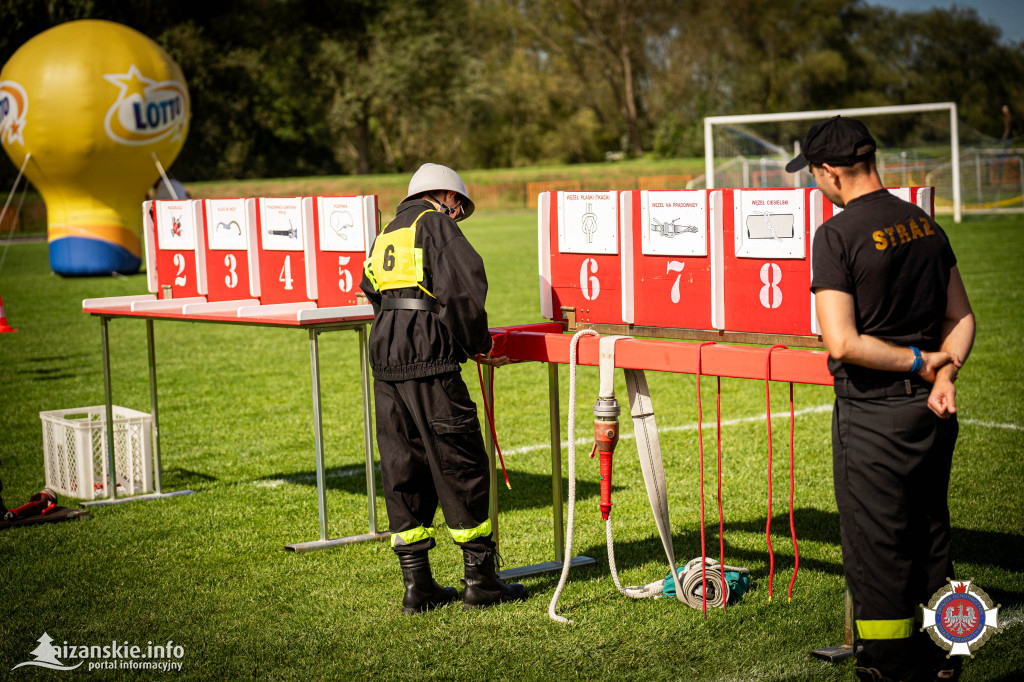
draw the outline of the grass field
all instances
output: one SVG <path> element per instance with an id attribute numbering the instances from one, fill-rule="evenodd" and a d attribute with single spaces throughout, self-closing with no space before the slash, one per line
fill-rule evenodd
<path id="1" fill-rule="evenodd" d="M 93 509 L 89 520 L 0 531 L 0 671 L 29 660 L 44 631 L 58 644 L 181 645 L 181 678 L 194 679 L 850 680 L 853 665 L 814 661 L 808 651 L 843 641 L 843 584 L 837 515 L 831 487 L 830 388 L 796 386 L 796 522 L 801 564 L 791 603 L 784 598 L 794 564 L 788 517 L 788 418 L 774 421 L 774 497 L 775 599 L 768 601 L 766 438 L 762 382 L 722 381 L 726 563 L 751 568 L 754 589 L 726 613 L 701 614 L 668 600 L 628 601 L 614 590 L 607 565 L 603 525 L 597 510 L 597 464 L 578 451 L 579 500 L 574 553 L 595 557 L 596 567 L 574 569 L 558 607 L 576 626 L 553 623 L 546 614 L 558 575 L 526 578 L 530 601 L 469 614 L 453 606 L 409 619 L 399 614 L 402 585 L 397 561 L 384 541 L 304 554 L 285 553 L 283 545 L 318 537 L 308 340 L 302 331 L 173 322 L 155 323 L 164 490 L 193 488 L 191 496 Z M 1024 345 L 1024 217 L 945 220 L 978 318 L 978 342 L 958 384 L 961 425 L 950 496 L 958 576 L 973 579 L 999 604 L 1004 627 L 965 664 L 964 680 L 1020 679 L 1024 670 L 1024 375 L 1017 363 Z M 49 273 L 45 243 L 11 244 L 0 277 L 0 293 L 15 334 L 0 335 L 0 454 L 4 501 L 15 507 L 44 486 L 40 411 L 103 404 L 100 322 L 80 312 L 82 298 L 145 293 L 145 277 L 63 279 Z M 499 488 L 502 552 L 508 567 L 553 559 L 546 367 L 530 362 L 496 371 L 497 428 L 513 489 Z M 367 532 L 357 340 L 353 332 L 322 334 L 320 343 L 328 484 L 328 527 L 331 538 Z M 488 264 L 492 325 L 539 322 L 534 212 L 480 213 L 463 226 Z M 700 555 L 695 383 L 692 375 L 649 375 L 665 453 L 676 553 L 684 560 Z M 615 477 L 616 559 L 624 585 L 649 582 L 667 574 L 632 447 L 627 440 L 620 446 Z M 114 404 L 146 411 L 149 405 L 144 323 L 116 320 L 110 326 Z M 461 574 L 461 553 L 445 538 L 431 555 L 437 579 L 453 585 Z M 713 429 L 706 429 L 709 547 L 718 548 Z M 580 369 L 578 422 L 585 433 L 597 385 L 596 370 Z M 87 676 L 88 661 L 76 672 L 50 673 L 34 667 L 11 671 L 10 679 Z M 773 411 L 788 412 L 786 385 L 772 384 Z M 714 419 L 714 382 L 704 381 L 705 419 Z M 130 677 L 163 673 L 96 671 L 93 676 Z M 569 384 L 563 368 L 560 383 L 564 416 Z M 476 368 L 465 366 L 466 383 L 476 384 Z M 382 499 L 376 513 L 387 526 Z"/>

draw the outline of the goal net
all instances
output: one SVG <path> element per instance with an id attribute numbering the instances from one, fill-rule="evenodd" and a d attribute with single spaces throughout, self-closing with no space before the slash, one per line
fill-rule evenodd
<path id="1" fill-rule="evenodd" d="M 936 211 L 953 214 L 958 223 L 963 211 L 978 212 L 1024 210 L 1024 151 L 958 125 L 956 103 L 928 104 L 714 117 L 705 118 L 705 175 L 694 179 L 688 186 L 694 188 L 710 187 L 759 188 L 810 186 L 814 180 L 805 170 L 791 175 L 785 172 L 784 165 L 800 151 L 800 144 L 812 122 L 836 115 L 850 116 L 864 120 L 878 143 L 877 162 L 883 182 L 888 186 L 934 186 Z"/>

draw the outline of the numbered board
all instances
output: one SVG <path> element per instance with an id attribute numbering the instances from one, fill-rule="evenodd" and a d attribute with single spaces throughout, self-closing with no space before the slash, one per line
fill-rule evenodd
<path id="1" fill-rule="evenodd" d="M 304 198 L 302 204 L 306 225 L 312 226 L 313 239 L 315 250 L 315 274 L 311 279 L 310 300 L 316 300 L 320 308 L 355 305 L 364 261 L 368 256 L 372 241 L 378 230 L 379 222 L 376 195 L 365 196 Z"/>
<path id="2" fill-rule="evenodd" d="M 713 262 L 709 226 L 717 221 L 722 209 L 722 192 L 701 190 L 628 191 L 623 202 L 623 230 L 627 235 L 623 242 L 628 246 L 623 255 L 624 270 L 623 275 L 623 317 L 626 322 L 641 326 L 712 329 L 712 296 Z"/>
<path id="3" fill-rule="evenodd" d="M 592 192 L 559 192 L 541 192 L 538 202 L 538 225 L 541 307 L 543 316 L 556 321 L 563 320 L 562 307 L 574 308 L 577 322 L 611 324 L 622 324 L 622 306 L 621 235 L 619 193 L 614 191 Z"/>
<path id="4" fill-rule="evenodd" d="M 255 244 L 255 219 L 254 200 L 238 199 L 211 199 L 202 201 L 202 213 L 207 242 L 206 259 L 208 301 L 230 301 L 259 296 L 258 261 L 249 245 Z"/>
<path id="5" fill-rule="evenodd" d="M 715 243 L 713 327 L 721 330 L 756 333 L 810 335 L 816 333 L 810 285 L 810 257 L 811 229 L 822 222 L 822 194 L 816 189 L 790 189 L 724 190 L 722 220 L 713 226 L 713 239 Z"/>
<path id="6" fill-rule="evenodd" d="M 905 201 L 912 203 L 918 206 L 934 219 L 935 214 L 934 207 L 934 187 L 901 187 L 887 188 L 890 193 Z M 822 218 L 823 222 L 842 212 L 842 208 L 836 206 L 826 198 L 823 201 L 823 213 Z"/>
<path id="7" fill-rule="evenodd" d="M 157 294 L 159 299 L 187 298 L 206 295 L 205 247 L 202 232 L 202 220 L 199 202 L 191 200 L 162 200 L 144 202 L 143 207 L 147 265 L 147 283 L 150 292 Z"/>
<path id="8" fill-rule="evenodd" d="M 258 296 L 262 305 L 297 302 L 314 300 L 310 287 L 315 280 L 312 233 L 304 219 L 301 197 L 268 197 L 248 201 L 254 201 L 258 266 L 255 273 L 258 284 Z"/>

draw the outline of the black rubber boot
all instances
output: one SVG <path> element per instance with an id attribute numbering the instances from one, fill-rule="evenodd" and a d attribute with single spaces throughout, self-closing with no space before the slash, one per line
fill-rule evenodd
<path id="1" fill-rule="evenodd" d="M 499 578 L 495 570 L 495 560 L 496 552 L 493 548 L 482 551 L 463 549 L 465 576 L 463 581 L 465 586 L 463 596 L 464 610 L 488 607 L 500 603 L 518 601 L 525 601 L 528 595 L 525 587 L 520 584 L 507 584 Z"/>
<path id="2" fill-rule="evenodd" d="M 455 587 L 443 587 L 433 579 L 429 562 L 428 554 L 425 550 L 421 552 L 398 554 L 400 565 L 402 570 L 405 588 L 402 611 L 403 615 L 414 615 L 458 600 L 458 595 Z"/>

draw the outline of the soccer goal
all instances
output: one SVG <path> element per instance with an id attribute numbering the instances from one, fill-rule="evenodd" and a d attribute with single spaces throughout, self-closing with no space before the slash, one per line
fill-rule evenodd
<path id="1" fill-rule="evenodd" d="M 961 159 L 956 103 L 941 103 L 855 108 L 749 115 L 705 117 L 705 177 L 690 184 L 695 187 L 805 187 L 813 181 L 806 172 L 787 174 L 784 167 L 788 160 L 800 152 L 800 143 L 807 132 L 807 120 L 820 120 L 837 115 L 864 118 L 878 144 L 877 161 L 883 182 L 889 186 L 931 185 L 936 187 L 936 209 L 952 213 L 956 222 L 960 222 L 962 214 L 960 167 Z"/>

